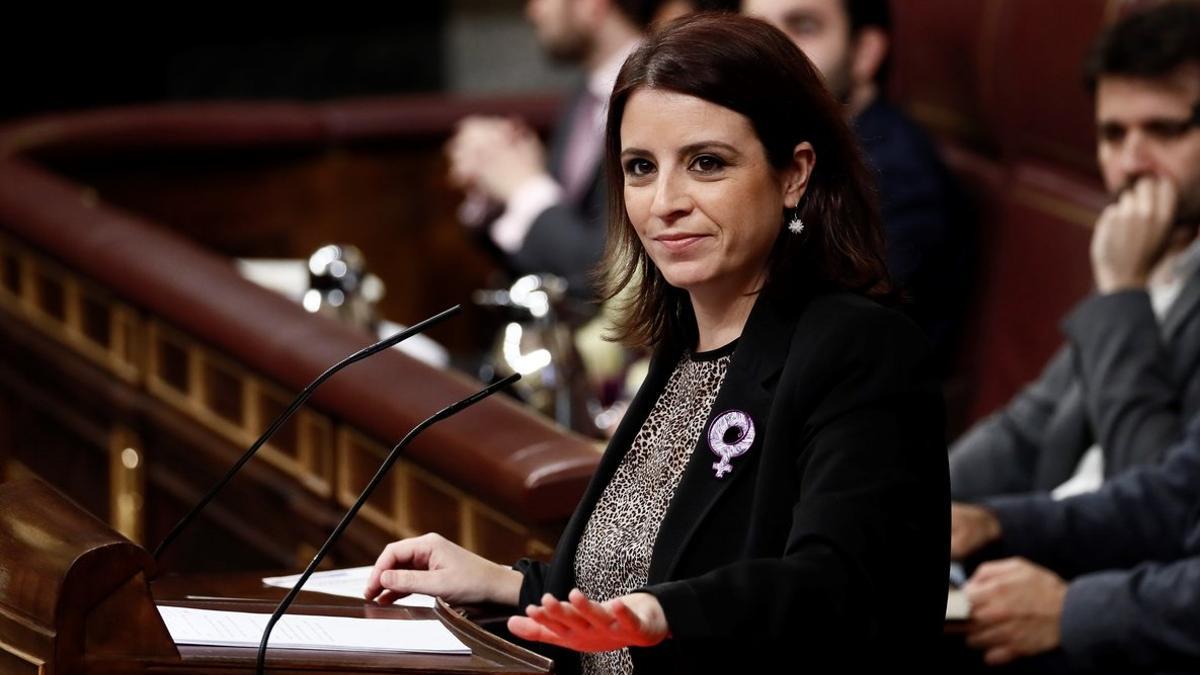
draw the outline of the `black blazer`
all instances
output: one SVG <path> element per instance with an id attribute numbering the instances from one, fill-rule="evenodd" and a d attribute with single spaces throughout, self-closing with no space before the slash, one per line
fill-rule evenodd
<path id="1" fill-rule="evenodd" d="M 1071 672 L 1196 672 L 1200 663 L 1200 525 L 1200 420 L 1197 416 L 1190 425 L 1182 442 L 1168 450 L 1161 464 L 1137 467 L 1105 483 L 1098 491 L 1056 501 L 1045 495 L 1023 495 L 995 498 L 983 502 L 1001 521 L 1003 539 L 980 554 L 979 559 L 1023 555 L 1070 580 L 1061 618 L 1061 653 Z"/>
<path id="2" fill-rule="evenodd" d="M 759 297 L 738 345 L 708 421 L 729 410 L 741 410 L 752 418 L 757 435 L 747 453 L 732 460 L 733 472 L 718 480 L 705 432 L 698 442 L 660 528 L 645 590 L 659 597 L 673 637 L 653 648 L 632 650 L 638 672 L 761 672 L 782 658 L 817 670 L 915 662 L 936 648 L 944 620 L 949 531 L 947 474 L 940 391 L 925 365 L 926 340 L 908 319 L 859 296 L 835 294 L 787 303 Z M 648 377 L 613 438 L 549 565 L 523 560 L 515 566 L 525 574 L 519 606 L 537 602 L 544 591 L 563 598 L 574 585 L 574 552 L 595 504 L 652 407 L 680 357 L 682 347 L 673 344 L 656 353 Z M 579 659 L 565 650 L 542 649 L 556 658 L 562 672 L 576 672 Z"/>

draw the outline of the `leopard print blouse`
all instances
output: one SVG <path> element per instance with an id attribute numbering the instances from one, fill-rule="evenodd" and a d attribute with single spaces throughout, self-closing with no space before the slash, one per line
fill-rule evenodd
<path id="1" fill-rule="evenodd" d="M 646 584 L 654 544 L 661 524 L 686 465 L 701 434 L 724 378 L 735 346 L 736 342 L 716 350 L 683 356 L 598 501 L 578 545 L 575 561 L 576 585 L 591 599 L 601 602 L 630 592 Z M 628 648 L 610 652 L 581 654 L 584 675 L 633 674 L 633 665 Z"/>

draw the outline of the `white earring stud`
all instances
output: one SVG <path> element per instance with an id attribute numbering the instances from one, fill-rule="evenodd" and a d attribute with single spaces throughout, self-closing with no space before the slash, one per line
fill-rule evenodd
<path id="1" fill-rule="evenodd" d="M 793 214 L 789 220 L 786 228 L 793 234 L 800 234 L 804 229 L 804 224 L 797 210 Z"/>

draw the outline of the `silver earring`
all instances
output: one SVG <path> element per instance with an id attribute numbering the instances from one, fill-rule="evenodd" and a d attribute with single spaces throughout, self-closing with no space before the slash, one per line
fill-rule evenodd
<path id="1" fill-rule="evenodd" d="M 799 214 L 799 210 L 793 211 L 793 213 L 787 224 L 787 229 L 792 233 L 798 235 L 804 231 L 804 224 Z"/>

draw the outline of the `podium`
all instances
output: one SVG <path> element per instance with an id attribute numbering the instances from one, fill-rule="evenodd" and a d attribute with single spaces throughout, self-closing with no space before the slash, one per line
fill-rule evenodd
<path id="1" fill-rule="evenodd" d="M 232 574 L 155 580 L 157 566 L 151 555 L 41 481 L 31 479 L 0 484 L 0 673 L 55 675 L 102 673 L 253 673 L 256 649 L 175 645 L 155 608 L 157 604 L 269 613 L 285 591 L 264 587 L 256 576 Z M 438 619 L 471 649 L 471 656 L 271 649 L 267 656 L 267 673 L 546 673 L 552 671 L 552 661 L 490 634 L 439 600 L 436 608 L 381 607 L 347 598 L 302 593 L 289 612 L 394 619 Z"/>

